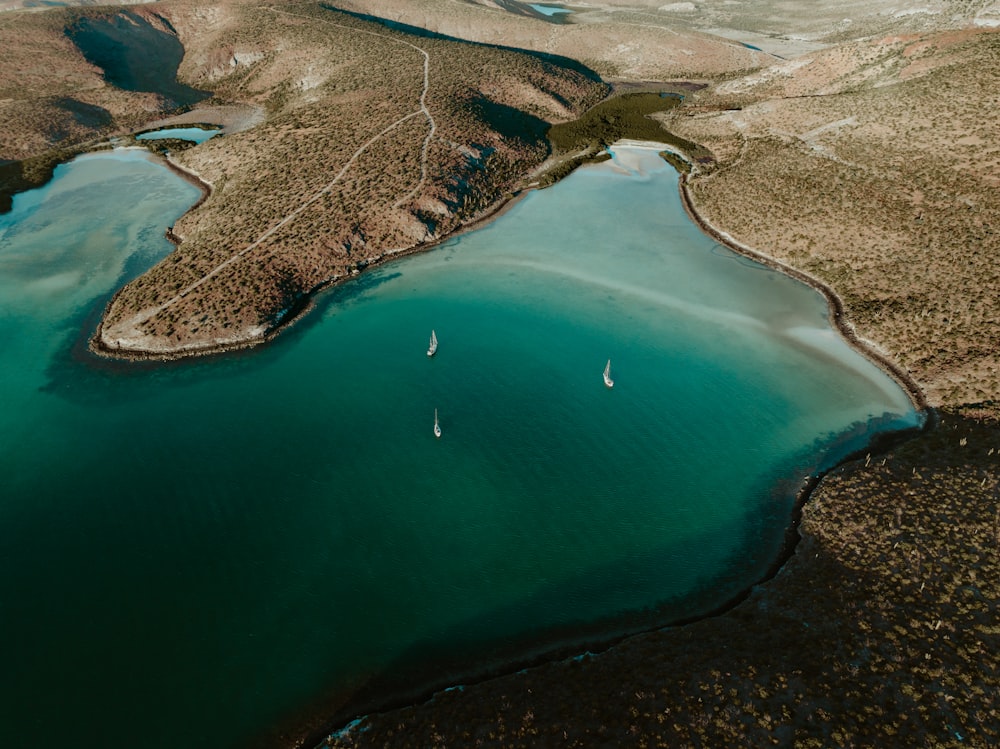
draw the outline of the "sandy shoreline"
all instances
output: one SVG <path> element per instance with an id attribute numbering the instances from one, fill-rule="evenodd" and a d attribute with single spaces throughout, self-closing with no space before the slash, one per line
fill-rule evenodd
<path id="1" fill-rule="evenodd" d="M 830 323 L 852 347 L 874 363 L 896 381 L 908 395 L 916 410 L 928 413 L 930 409 L 925 396 L 919 385 L 892 360 L 858 335 L 851 322 L 845 317 L 843 301 L 834 289 L 819 279 L 739 242 L 726 233 L 713 226 L 698 212 L 688 186 L 688 175 L 680 174 L 679 189 L 681 201 L 688 216 L 705 234 L 731 250 L 754 261 L 780 272 L 813 288 L 823 295 L 828 304 Z"/>
<path id="2" fill-rule="evenodd" d="M 185 213 L 193 211 L 205 202 L 212 193 L 212 185 L 195 172 L 186 168 L 175 162 L 168 156 L 159 156 L 153 152 L 150 152 L 162 163 L 173 172 L 201 190 L 202 195 Z M 172 227 L 169 227 L 167 231 L 168 238 L 176 245 L 181 240 L 173 234 Z"/>

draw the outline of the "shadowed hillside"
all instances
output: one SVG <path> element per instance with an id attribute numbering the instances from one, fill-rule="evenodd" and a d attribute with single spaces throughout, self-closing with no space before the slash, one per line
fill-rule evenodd
<path id="1" fill-rule="evenodd" d="M 166 107 L 192 104 L 209 96 L 209 92 L 199 91 L 176 81 L 177 72 L 184 54 L 184 48 L 169 24 L 163 17 L 155 15 L 145 17 L 126 12 L 118 12 L 95 17 L 81 16 L 67 29 L 67 33 L 88 61 L 102 70 L 106 80 L 113 85 L 126 91 L 155 93 L 167 99 Z"/>

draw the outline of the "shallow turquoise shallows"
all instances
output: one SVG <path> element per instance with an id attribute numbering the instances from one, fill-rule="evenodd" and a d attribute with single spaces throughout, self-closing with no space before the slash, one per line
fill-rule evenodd
<path id="1" fill-rule="evenodd" d="M 145 132 L 136 136 L 136 140 L 149 140 L 174 139 L 190 141 L 199 144 L 208 140 L 220 134 L 222 130 L 216 129 L 207 129 L 196 127 L 177 127 Z"/>
<path id="2" fill-rule="evenodd" d="M 347 716 L 409 690 L 458 682 L 486 666 L 517 663 L 566 644 L 570 654 L 615 634 L 708 611 L 758 579 L 777 556 L 801 478 L 883 430 L 913 426 L 919 419 L 901 389 L 832 332 L 818 293 L 715 245 L 688 221 L 678 201 L 676 174 L 652 150 L 621 147 L 614 161 L 580 170 L 552 189 L 531 194 L 491 225 L 427 253 L 381 267 L 325 294 L 309 317 L 261 350 L 164 365 L 107 364 L 86 353 L 85 342 L 111 292 L 171 249 L 162 233 L 198 196 L 192 187 L 136 150 L 86 156 L 60 167 L 48 187 L 17 196 L 13 212 L 0 218 L 0 634 L 0 746 L 15 748 L 183 749 L 243 747 L 312 713 Z M 425 355 L 432 328 L 441 342 L 435 357 Z M 610 358 L 613 389 L 601 379 Z M 431 433 L 437 408 L 443 435 Z"/>
<path id="3" fill-rule="evenodd" d="M 572 10 L 559 7 L 549 6 L 538 4 L 528 3 L 529 7 L 547 16 L 554 16 L 562 14 L 572 14 Z"/>

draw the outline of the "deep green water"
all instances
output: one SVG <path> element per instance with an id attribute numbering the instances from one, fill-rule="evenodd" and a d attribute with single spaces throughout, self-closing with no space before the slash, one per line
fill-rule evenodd
<path id="1" fill-rule="evenodd" d="M 778 553 L 798 480 L 817 465 L 863 443 L 873 430 L 915 425 L 917 417 L 899 386 L 847 347 L 828 327 L 823 299 L 812 290 L 717 247 L 688 222 L 678 202 L 675 173 L 650 151 L 620 149 L 616 162 L 587 167 L 550 190 L 531 194 L 493 224 L 432 251 L 376 269 L 324 295 L 310 317 L 261 350 L 174 365 L 109 365 L 87 354 L 83 345 L 111 291 L 171 249 L 162 233 L 198 196 L 190 185 L 135 151 L 87 156 L 60 167 L 47 188 L 17 196 L 13 212 L 0 218 L 0 531 L 0 747 L 188 748 L 244 746 L 319 699 L 331 714 L 360 699 L 412 688 L 493 662 L 705 611 L 756 580 Z M 441 340 L 436 358 L 424 355 L 431 327 Z M 616 387 L 605 389 L 600 372 L 610 357 Z M 439 408 L 444 437 L 432 437 L 433 409 Z"/>

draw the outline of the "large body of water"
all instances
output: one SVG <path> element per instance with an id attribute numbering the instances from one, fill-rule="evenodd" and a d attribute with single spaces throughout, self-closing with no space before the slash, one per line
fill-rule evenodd
<path id="1" fill-rule="evenodd" d="M 912 426 L 918 418 L 900 387 L 845 345 L 828 326 L 824 302 L 816 292 L 714 245 L 689 222 L 678 201 L 676 174 L 650 150 L 622 148 L 614 161 L 580 170 L 552 189 L 531 194 L 493 224 L 434 250 L 376 269 L 324 295 L 310 317 L 261 350 L 170 365 L 110 365 L 87 354 L 83 345 L 111 291 L 171 249 L 162 233 L 198 196 L 190 185 L 134 150 L 86 156 L 59 168 L 48 187 L 16 197 L 13 213 L 0 217 L 0 553 L 0 747 L 154 749 L 243 747 L 312 705 L 333 714 L 366 700 L 542 650 L 706 611 L 758 579 L 776 557 L 801 476 L 867 440 L 873 430 Z M 424 354 L 432 327 L 441 341 L 436 358 Z M 616 385 L 606 390 L 600 374 L 610 357 Z M 443 437 L 432 436 L 434 408 L 440 412 Z"/>

